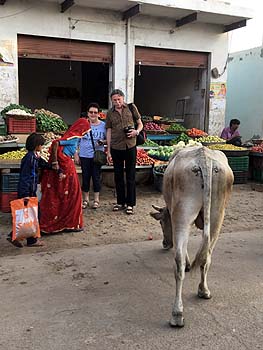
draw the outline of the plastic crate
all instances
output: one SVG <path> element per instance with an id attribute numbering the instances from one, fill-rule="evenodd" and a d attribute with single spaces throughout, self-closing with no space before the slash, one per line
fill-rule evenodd
<path id="1" fill-rule="evenodd" d="M 259 169 L 263 170 L 263 154 L 257 155 L 252 154 L 250 158 L 251 158 L 251 164 L 253 169 Z"/>
<path id="2" fill-rule="evenodd" d="M 153 170 L 154 186 L 154 187 L 157 191 L 162 192 L 163 180 L 163 174 L 155 171 L 156 170 Z"/>
<path id="3" fill-rule="evenodd" d="M 249 167 L 249 156 L 243 156 L 239 157 L 228 157 L 228 161 L 229 165 L 233 171 L 248 171 Z"/>
<path id="4" fill-rule="evenodd" d="M 252 179 L 256 181 L 257 182 L 263 183 L 263 169 L 252 169 Z"/>
<path id="5" fill-rule="evenodd" d="M 8 131 L 10 133 L 29 133 L 36 132 L 36 120 L 35 118 L 29 119 L 16 119 L 12 117 L 8 117 L 7 121 Z"/>
<path id="6" fill-rule="evenodd" d="M 0 191 L 5 192 L 16 192 L 17 190 L 20 174 L 18 173 L 6 173 L 8 174 L 3 174 L 1 175 L 0 186 Z"/>
<path id="7" fill-rule="evenodd" d="M 248 171 L 233 171 L 234 177 L 234 184 L 243 184 L 247 183 L 248 179 Z"/>
<path id="8" fill-rule="evenodd" d="M 9 193 L 0 192 L 0 211 L 4 212 L 5 213 L 11 212 L 10 201 L 17 199 L 17 192 L 7 192 Z"/>
<path id="9" fill-rule="evenodd" d="M 6 127 L 6 126 L 7 125 L 4 124 L 0 125 L 0 135 L 2 136 L 6 135 L 6 130 L 7 132 Z"/>

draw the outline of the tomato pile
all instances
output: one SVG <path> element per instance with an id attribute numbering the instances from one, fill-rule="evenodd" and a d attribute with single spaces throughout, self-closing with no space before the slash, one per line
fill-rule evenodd
<path id="1" fill-rule="evenodd" d="M 193 137 L 198 137 L 207 136 L 209 135 L 205 132 L 201 130 L 196 128 L 191 128 L 193 129 L 188 129 L 186 132 L 188 136 Z"/>
<path id="2" fill-rule="evenodd" d="M 252 152 L 256 152 L 263 153 L 263 143 L 259 144 L 261 145 L 253 146 L 251 150 Z"/>
<path id="3" fill-rule="evenodd" d="M 152 122 L 148 122 L 144 125 L 144 129 L 147 133 L 147 131 L 163 131 L 165 130 L 161 128 L 157 123 Z"/>
<path id="4" fill-rule="evenodd" d="M 154 164 L 154 160 L 148 156 L 148 154 L 144 151 L 146 150 L 141 149 L 137 149 L 137 152 L 136 165 L 139 166 L 153 165 Z M 113 165 L 112 161 L 107 165 Z"/>

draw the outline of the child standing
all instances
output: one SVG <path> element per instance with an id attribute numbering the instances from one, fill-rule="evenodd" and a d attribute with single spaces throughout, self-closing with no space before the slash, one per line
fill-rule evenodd
<path id="1" fill-rule="evenodd" d="M 28 152 L 23 158 L 21 162 L 19 183 L 18 184 L 18 199 L 24 199 L 25 205 L 26 205 L 30 197 L 37 197 L 38 171 L 39 168 L 46 169 L 52 169 L 52 164 L 50 164 L 40 157 L 37 153 L 41 151 L 44 144 L 45 140 L 42 135 L 33 133 L 26 139 L 26 148 Z M 43 242 L 33 237 L 28 237 L 27 240 L 27 246 L 43 246 Z M 18 240 L 12 241 L 10 233 L 7 240 L 17 247 L 21 248 L 23 247 L 22 243 Z M 40 214 L 38 211 L 38 217 Z"/>

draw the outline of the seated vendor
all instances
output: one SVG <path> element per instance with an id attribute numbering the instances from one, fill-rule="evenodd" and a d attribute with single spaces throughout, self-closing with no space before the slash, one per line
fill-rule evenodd
<path id="1" fill-rule="evenodd" d="M 221 138 L 225 139 L 227 144 L 232 144 L 237 146 L 241 146 L 242 142 L 241 141 L 241 136 L 238 130 L 239 124 L 240 126 L 240 121 L 237 119 L 232 119 L 230 122 L 230 126 L 223 129 L 222 133 L 221 134 Z"/>

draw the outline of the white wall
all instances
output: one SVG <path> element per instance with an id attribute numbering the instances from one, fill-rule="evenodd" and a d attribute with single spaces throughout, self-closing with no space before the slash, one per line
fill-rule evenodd
<path id="1" fill-rule="evenodd" d="M 123 89 L 126 93 L 128 103 L 133 100 L 134 74 L 134 45 L 164 48 L 210 52 L 212 53 L 212 67 L 216 66 L 221 72 L 224 66 L 227 55 L 227 51 L 228 41 L 227 34 L 222 34 L 222 27 L 218 26 L 199 23 L 192 23 L 175 29 L 173 20 L 140 16 L 136 17 L 131 20 L 129 48 L 129 64 L 127 64 L 126 56 L 127 52 L 126 43 L 126 24 L 121 19 L 121 14 L 115 12 L 103 11 L 99 11 L 83 7 L 73 6 L 71 10 L 63 14 L 59 12 L 59 8 L 57 4 L 36 2 L 30 7 L 27 3 L 14 0 L 1 7 L 0 30 L 0 39 L 12 39 L 16 52 L 17 40 L 17 34 L 30 34 L 54 37 L 69 38 L 69 32 L 72 40 L 76 39 L 94 41 L 114 43 L 114 60 L 113 81 L 114 87 Z M 70 32 L 68 17 L 72 18 L 75 24 L 75 29 Z M 29 8 L 26 12 L 10 17 L 2 18 L 10 15 Z M 219 79 L 226 81 L 226 74 Z M 170 29 L 174 29 L 174 33 L 170 34 Z M 16 61 L 15 65 L 17 66 L 17 57 L 15 57 Z"/>

